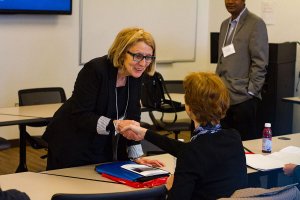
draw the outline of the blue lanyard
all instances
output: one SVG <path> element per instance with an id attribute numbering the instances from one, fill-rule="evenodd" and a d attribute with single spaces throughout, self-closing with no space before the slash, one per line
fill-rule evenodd
<path id="1" fill-rule="evenodd" d="M 221 126 L 220 124 L 214 125 L 213 125 L 209 123 L 210 124 L 206 124 L 208 125 L 201 127 L 203 126 L 198 126 L 194 131 L 194 135 L 191 139 L 191 141 L 195 139 L 200 135 L 207 134 L 213 134 L 218 132 L 222 130 Z"/>

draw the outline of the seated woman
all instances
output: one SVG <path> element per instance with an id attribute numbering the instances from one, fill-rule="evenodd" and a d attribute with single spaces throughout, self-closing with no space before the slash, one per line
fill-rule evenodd
<path id="1" fill-rule="evenodd" d="M 212 73 L 196 72 L 187 76 L 184 81 L 185 97 L 185 106 L 187 114 L 194 122 L 196 128 L 190 142 L 186 143 L 171 139 L 154 132 L 138 126 L 132 125 L 127 126 L 119 130 L 123 136 L 136 141 L 146 139 L 177 158 L 177 162 L 173 182 L 171 176 L 167 187 L 169 190 L 168 199 L 215 199 L 223 197 L 229 197 L 236 190 L 247 186 L 247 175 L 246 160 L 240 135 L 235 129 L 222 129 L 220 123 L 220 119 L 224 117 L 229 105 L 229 95 L 225 85 L 218 76 Z"/>

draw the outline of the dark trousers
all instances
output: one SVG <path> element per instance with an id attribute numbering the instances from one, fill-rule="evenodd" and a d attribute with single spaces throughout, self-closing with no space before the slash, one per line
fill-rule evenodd
<path id="1" fill-rule="evenodd" d="M 242 140 L 246 140 L 255 139 L 259 138 L 261 136 L 258 136 L 256 128 L 256 115 L 257 107 L 259 99 L 257 98 L 253 98 L 251 99 L 246 101 L 239 104 L 233 105 L 229 108 L 224 119 L 221 120 L 221 124 L 223 128 L 233 128 L 239 131 L 239 132 L 241 136 Z"/>

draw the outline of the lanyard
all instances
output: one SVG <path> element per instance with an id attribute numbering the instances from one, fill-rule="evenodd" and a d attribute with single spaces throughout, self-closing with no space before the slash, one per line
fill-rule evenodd
<path id="1" fill-rule="evenodd" d="M 231 20 L 228 24 L 228 25 L 225 37 L 223 43 L 223 47 L 224 47 L 226 42 L 229 31 L 231 24 Z M 233 34 L 231 31 L 232 37 L 230 43 L 231 44 L 235 35 L 236 30 L 239 22 L 239 19 L 236 23 L 235 28 L 234 26 Z"/>
<path id="2" fill-rule="evenodd" d="M 116 108 L 117 120 L 120 119 L 124 119 L 126 115 L 127 110 L 129 101 L 129 90 L 130 92 L 129 87 L 129 79 L 127 76 L 127 83 L 128 87 L 127 92 L 127 100 L 125 109 L 124 114 L 121 118 L 119 118 L 119 114 L 118 103 L 118 99 L 117 86 L 115 89 L 115 93 L 116 99 L 115 103 L 116 101 Z"/>
<path id="3" fill-rule="evenodd" d="M 115 89 L 116 103 L 116 108 L 117 120 L 122 119 L 120 120 L 125 119 L 128 106 L 129 100 L 129 87 L 130 87 L 129 83 L 129 79 L 127 76 L 127 87 L 128 85 L 127 94 L 127 101 L 125 109 L 124 114 L 123 116 L 119 118 L 118 100 L 117 86 Z M 115 130 L 115 133 L 112 138 L 112 146 L 113 156 L 113 160 L 116 161 L 118 160 L 118 143 L 120 135 Z"/>

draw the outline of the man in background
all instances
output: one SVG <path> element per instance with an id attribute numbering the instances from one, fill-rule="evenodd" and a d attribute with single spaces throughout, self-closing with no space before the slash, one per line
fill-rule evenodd
<path id="1" fill-rule="evenodd" d="M 219 39 L 219 57 L 216 72 L 221 78 L 229 89 L 230 97 L 230 107 L 221 123 L 224 128 L 234 128 L 239 131 L 243 140 L 247 140 L 257 138 L 256 121 L 256 115 L 257 105 L 261 97 L 261 90 L 265 80 L 266 71 L 266 67 L 268 63 L 268 51 L 269 51 L 267 30 L 264 21 L 259 17 L 248 11 L 245 4 L 245 0 L 225 0 L 225 4 L 227 11 L 232 15 L 221 24 Z"/>

